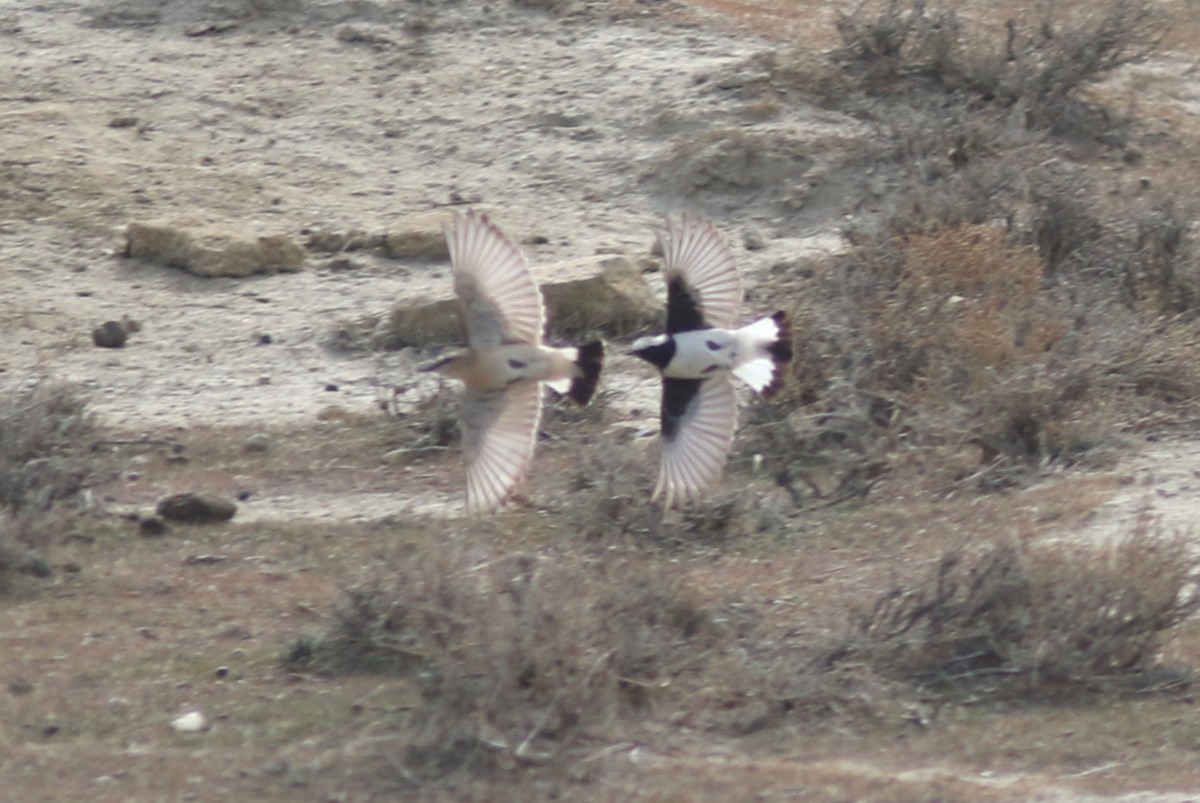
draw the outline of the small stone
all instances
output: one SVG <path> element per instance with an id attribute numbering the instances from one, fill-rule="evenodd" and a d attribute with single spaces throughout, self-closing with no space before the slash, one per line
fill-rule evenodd
<path id="1" fill-rule="evenodd" d="M 326 383 L 323 389 L 327 392 L 336 392 L 339 390 L 339 386 L 334 383 Z"/>
<path id="2" fill-rule="evenodd" d="M 183 733 L 196 733 L 207 729 L 208 725 L 208 721 L 203 714 L 197 711 L 192 711 L 178 717 L 171 722 L 171 726 L 176 732 Z"/>
<path id="3" fill-rule="evenodd" d="M 47 560 L 37 555 L 29 553 L 17 567 L 20 573 L 25 574 L 41 579 L 46 579 L 53 576 L 53 569 Z"/>
<path id="4" fill-rule="evenodd" d="M 8 688 L 9 693 L 15 696 L 21 696 L 29 694 L 34 691 L 34 684 L 26 678 L 19 677 L 9 682 Z"/>
<path id="5" fill-rule="evenodd" d="M 766 236 L 759 227 L 751 225 L 747 227 L 743 233 L 743 243 L 746 249 L 750 251 L 754 251 L 761 250 L 767 246 L 768 240 Z"/>
<path id="6" fill-rule="evenodd" d="M 156 509 L 158 515 L 168 520 L 193 523 L 208 523 L 228 521 L 235 515 L 237 508 L 235 503 L 208 495 L 193 493 L 182 493 L 166 497 L 158 502 Z"/>
<path id="7" fill-rule="evenodd" d="M 268 451 L 271 444 L 271 439 L 269 435 L 265 433 L 254 433 L 247 438 L 243 447 L 245 451 L 259 453 Z"/>
<path id="8" fill-rule="evenodd" d="M 139 533 L 143 536 L 151 537 L 164 535 L 168 532 L 169 528 L 167 524 L 161 519 L 155 516 L 140 519 L 139 524 Z"/>
<path id="9" fill-rule="evenodd" d="M 135 116 L 125 115 L 123 116 L 117 116 L 110 119 L 107 125 L 111 128 L 127 128 L 136 126 L 140 120 Z"/>
<path id="10" fill-rule="evenodd" d="M 110 320 L 94 328 L 92 335 L 93 341 L 96 346 L 104 348 L 121 348 L 126 344 L 128 333 L 124 325 L 119 321 Z"/>

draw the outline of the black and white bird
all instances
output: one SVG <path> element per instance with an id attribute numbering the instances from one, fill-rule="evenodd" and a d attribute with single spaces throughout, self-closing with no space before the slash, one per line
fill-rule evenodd
<path id="1" fill-rule="evenodd" d="M 443 227 L 449 249 L 455 290 L 463 307 L 468 350 L 423 368 L 463 382 L 466 388 L 459 420 L 467 469 L 466 507 L 468 514 L 493 510 L 504 503 L 532 461 L 542 409 L 543 382 L 581 404 L 586 404 L 595 392 L 603 364 L 604 346 L 599 340 L 574 348 L 554 348 L 541 344 L 545 316 L 542 296 L 522 252 L 484 215 L 469 211 L 465 216 L 457 213 Z"/>
<path id="2" fill-rule="evenodd" d="M 790 329 L 783 311 L 735 329 L 742 296 L 741 278 L 731 248 L 711 222 L 685 215 L 678 223 L 668 217 L 666 231 L 657 233 L 664 257 L 667 294 L 666 334 L 636 339 L 630 352 L 658 368 L 662 375 L 661 437 L 662 453 L 654 500 L 662 497 L 667 508 L 697 500 L 719 479 L 731 447 L 737 423 L 737 403 L 731 376 L 736 376 L 756 391 L 769 398 L 783 385 L 782 365 L 792 360 Z"/>

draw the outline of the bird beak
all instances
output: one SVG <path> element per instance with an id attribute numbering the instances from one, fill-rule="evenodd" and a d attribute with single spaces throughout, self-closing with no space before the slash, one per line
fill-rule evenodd
<path id="1" fill-rule="evenodd" d="M 458 358 L 452 356 L 452 357 L 443 358 L 427 364 L 423 366 L 419 366 L 416 371 L 425 373 L 438 371 Z"/>

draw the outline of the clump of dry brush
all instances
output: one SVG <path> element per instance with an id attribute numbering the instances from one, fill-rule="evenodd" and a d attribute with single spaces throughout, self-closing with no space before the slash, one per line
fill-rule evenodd
<path id="1" fill-rule="evenodd" d="M 418 683 L 423 701 L 410 722 L 412 737 L 407 756 L 409 770 L 420 775 L 442 775 L 463 767 L 485 768 L 499 761 L 537 763 L 552 760 L 572 746 L 581 734 L 604 726 L 632 712 L 643 711 L 672 691 L 672 680 L 703 671 L 719 640 L 719 629 L 693 590 L 637 555 L 504 554 L 450 544 L 423 546 L 345 591 L 335 605 L 328 628 L 318 639 L 295 643 L 286 659 L 289 665 L 336 673 L 370 672 L 410 677 Z"/>
<path id="2" fill-rule="evenodd" d="M 0 509 L 0 574 L 11 569 L 45 576 L 50 570 L 44 560 L 30 549 L 44 549 L 47 544 L 47 531 L 39 523 L 55 504 L 76 494 L 83 486 L 91 470 L 90 452 L 93 423 L 84 397 L 75 387 L 63 384 L 41 383 L 0 394 Z"/>
<path id="3" fill-rule="evenodd" d="M 886 190 L 845 234 L 853 247 L 833 260 L 773 267 L 773 290 L 791 295 L 797 355 L 785 394 L 770 404 L 752 403 L 732 464 L 762 454 L 764 468 L 801 506 L 861 497 L 888 477 L 920 478 L 934 492 L 1008 488 L 1048 466 L 1096 458 L 1114 435 L 1191 414 L 1187 407 L 1200 389 L 1200 378 L 1188 354 L 1195 339 L 1200 301 L 1200 265 L 1191 224 L 1197 200 L 1188 188 L 1077 164 L 1076 158 L 1130 167 L 1144 156 L 1127 142 L 1132 119 L 1103 106 L 1103 96 L 1081 90 L 1154 52 L 1169 22 L 1160 7 L 1143 0 L 1126 0 L 968 18 L 936 0 L 868 0 L 838 19 L 842 44 L 825 63 L 780 55 L 748 65 L 746 71 L 779 97 L 801 96 L 849 110 L 877 132 L 846 168 L 871 173 Z"/>
<path id="4" fill-rule="evenodd" d="M 856 617 L 855 632 L 844 655 L 867 661 L 877 672 L 925 683 L 1016 689 L 1075 687 L 1148 690 L 1190 683 L 1190 670 L 1163 666 L 1161 650 L 1176 628 L 1200 610 L 1200 558 L 1187 538 L 1160 535 L 1144 517 L 1135 530 L 1121 539 L 1102 546 L 1056 543 L 1029 546 L 1012 543 L 991 544 L 981 549 L 953 549 L 934 562 L 926 576 L 897 581 Z"/>

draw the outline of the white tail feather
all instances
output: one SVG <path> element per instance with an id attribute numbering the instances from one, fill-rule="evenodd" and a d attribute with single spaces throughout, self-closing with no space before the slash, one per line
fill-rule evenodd
<path id="1" fill-rule="evenodd" d="M 749 386 L 756 392 L 760 393 L 771 384 L 775 376 L 776 367 L 773 359 L 769 356 L 764 356 L 740 365 L 733 370 L 734 375 Z"/>
<path id="2" fill-rule="evenodd" d="M 776 380 L 777 362 L 771 351 L 781 336 L 781 325 L 772 317 L 765 317 L 737 330 L 738 350 L 738 360 L 733 369 L 733 373 L 755 391 L 761 393 Z"/>

